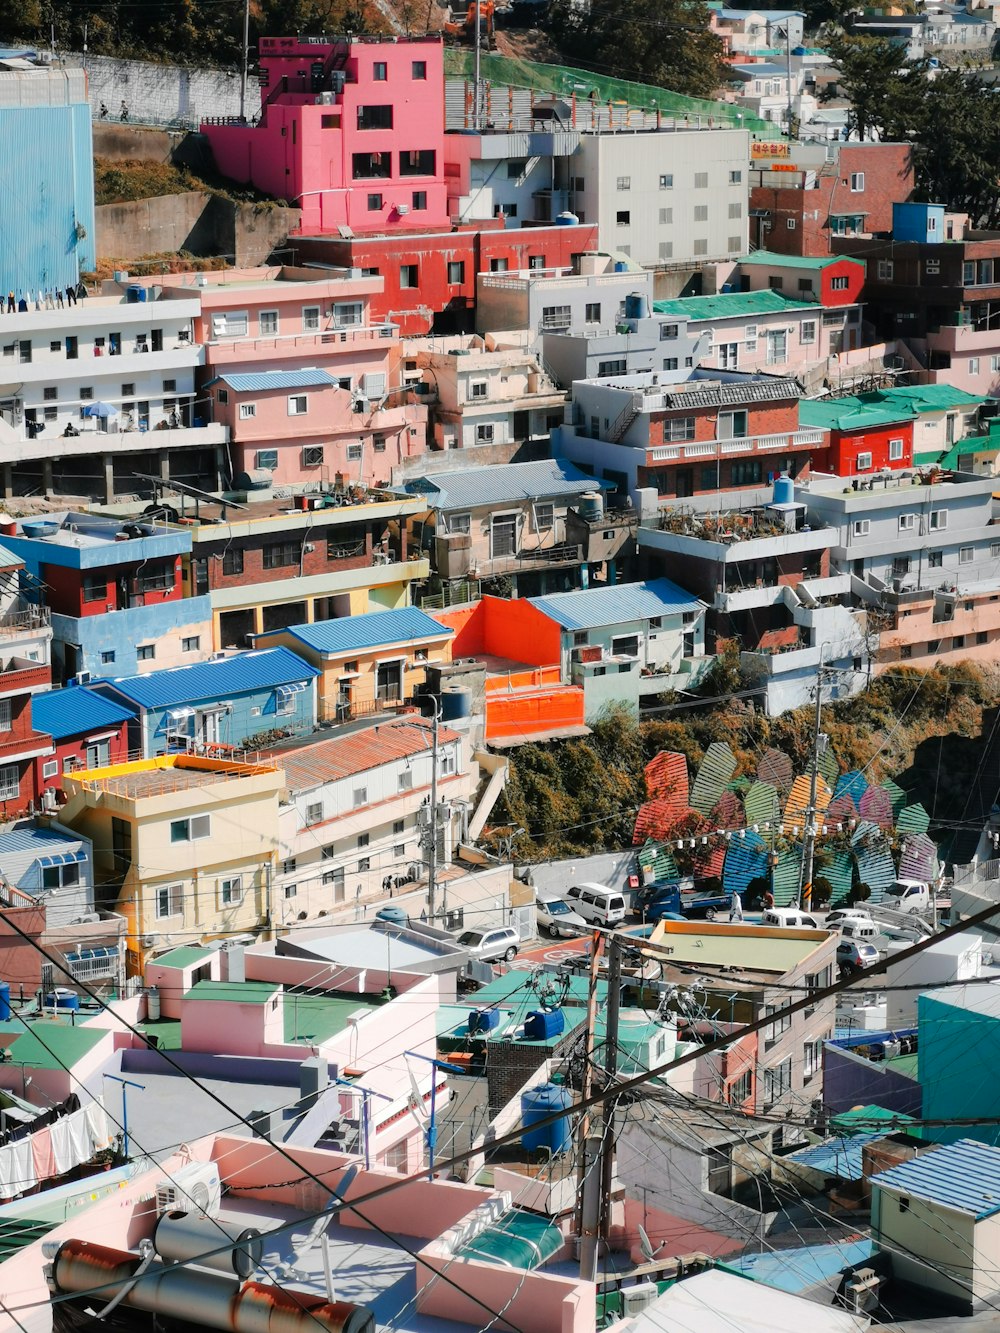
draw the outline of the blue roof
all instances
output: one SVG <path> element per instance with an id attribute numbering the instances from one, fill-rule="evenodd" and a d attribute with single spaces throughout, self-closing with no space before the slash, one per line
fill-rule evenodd
<path id="1" fill-rule="evenodd" d="M 210 386 L 221 381 L 236 392 L 250 392 L 274 390 L 286 390 L 338 386 L 340 382 L 323 369 L 305 368 L 297 370 L 261 372 L 224 372 L 208 382 Z"/>
<path id="2" fill-rule="evenodd" d="M 86 687 L 69 686 L 65 688 L 34 695 L 31 702 L 32 727 L 36 730 L 50 735 L 56 740 L 74 736 L 100 728 L 118 725 L 134 716 L 133 712 Z"/>
<path id="3" fill-rule="evenodd" d="M 888 1130 L 866 1134 L 855 1134 L 831 1139 L 796 1151 L 787 1155 L 786 1160 L 794 1161 L 797 1165 L 806 1166 L 828 1177 L 835 1177 L 841 1180 L 859 1180 L 863 1179 L 862 1154 L 864 1145 L 883 1137 Z"/>
<path id="4" fill-rule="evenodd" d="M 547 459 L 530 462 L 514 463 L 449 471 L 411 479 L 404 488 L 407 493 L 425 495 L 431 508 L 458 509 L 527 500 L 577 496 L 587 492 L 612 489 L 614 484 L 588 475 L 573 464 L 563 459 Z"/>
<path id="5" fill-rule="evenodd" d="M 966 1214 L 978 1220 L 1000 1213 L 1000 1148 L 965 1138 L 951 1145 L 927 1152 L 871 1178 L 873 1183 Z"/>
<path id="6" fill-rule="evenodd" d="M 77 847 L 81 841 L 80 837 L 48 828 L 27 821 L 15 826 L 9 831 L 0 835 L 0 868 L 2 868 L 4 857 L 12 853 L 28 852 L 37 856 L 41 856 Z"/>
<path id="7" fill-rule="evenodd" d="M 140 676 L 116 678 L 107 682 L 114 690 L 143 708 L 155 708 L 196 701 L 222 699 L 231 694 L 247 693 L 308 680 L 317 676 L 318 671 L 284 646 L 239 653 L 226 658 L 153 672 Z"/>
<path id="8" fill-rule="evenodd" d="M 336 655 L 394 644 L 434 638 L 440 639 L 449 637 L 455 631 L 440 623 L 418 608 L 409 607 L 397 610 L 389 610 L 295 626 L 273 633 L 287 633 L 319 653 Z"/>
<path id="9" fill-rule="evenodd" d="M 726 1259 L 720 1264 L 725 1270 L 738 1272 L 761 1284 L 794 1294 L 805 1291 L 814 1286 L 828 1283 L 830 1279 L 848 1268 L 861 1264 L 870 1259 L 876 1248 L 870 1237 L 856 1241 L 779 1249 L 758 1253 L 754 1252 Z"/>
<path id="10" fill-rule="evenodd" d="M 664 577 L 643 582 L 594 588 L 529 598 L 531 604 L 565 629 L 575 631 L 697 610 L 704 605 L 695 596 Z"/>

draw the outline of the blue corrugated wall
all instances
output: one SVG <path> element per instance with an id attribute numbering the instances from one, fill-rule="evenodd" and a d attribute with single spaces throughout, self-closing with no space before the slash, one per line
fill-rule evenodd
<path id="1" fill-rule="evenodd" d="M 78 281 L 81 272 L 93 269 L 95 261 L 95 226 L 91 111 L 88 104 L 64 106 L 0 107 L 0 287 L 5 295 L 12 288 L 15 292 L 67 286 Z M 86 232 L 82 239 L 76 235 L 77 223 Z"/>

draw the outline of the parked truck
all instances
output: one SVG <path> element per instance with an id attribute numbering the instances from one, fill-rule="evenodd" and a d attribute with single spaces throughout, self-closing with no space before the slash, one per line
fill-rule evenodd
<path id="1" fill-rule="evenodd" d="M 634 896 L 634 907 L 639 916 L 646 921 L 655 921 L 673 916 L 687 919 L 700 918 L 712 920 L 719 914 L 728 913 L 730 906 L 730 896 L 720 888 L 698 885 L 692 878 L 678 881 L 655 881 L 641 887 Z"/>

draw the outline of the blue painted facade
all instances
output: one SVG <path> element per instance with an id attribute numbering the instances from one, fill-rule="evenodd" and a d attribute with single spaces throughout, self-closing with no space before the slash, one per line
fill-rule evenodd
<path id="1" fill-rule="evenodd" d="M 208 594 L 147 606 L 142 606 L 109 612 L 97 616 L 75 617 L 52 614 L 52 658 L 55 675 L 64 675 L 65 645 L 70 644 L 78 647 L 76 671 L 90 673 L 93 678 L 107 675 L 109 671 L 136 674 L 149 663 L 138 661 L 138 645 L 153 645 L 157 660 L 162 660 L 165 648 L 169 647 L 171 657 L 178 656 L 179 640 L 185 637 L 200 636 L 202 654 L 211 647 L 211 598 Z M 115 654 L 111 661 L 106 657 L 109 653 Z"/>
<path id="2" fill-rule="evenodd" d="M 81 273 L 95 267 L 95 228 L 92 127 L 90 106 L 85 100 L 64 105 L 0 106 L 0 235 L 5 243 L 0 248 L 0 282 L 4 295 L 11 289 L 17 293 L 78 284 Z M 26 85 L 36 77 L 33 73 L 23 76 Z"/>
<path id="3" fill-rule="evenodd" d="M 936 204 L 895 202 L 893 206 L 893 239 L 900 242 L 905 241 L 925 243 L 936 243 L 945 241 L 944 230 L 945 206 Z"/>
<path id="4" fill-rule="evenodd" d="M 998 1111 L 996 1072 L 1000 1065 L 1000 987 L 993 985 L 957 986 L 919 995 L 917 1001 L 918 1043 L 918 1078 L 923 1095 L 922 1114 L 927 1119 L 996 1118 Z M 988 1123 L 980 1126 L 925 1126 L 922 1136 L 946 1144 L 969 1138 L 992 1144 L 1000 1143 L 1000 1126 Z"/>

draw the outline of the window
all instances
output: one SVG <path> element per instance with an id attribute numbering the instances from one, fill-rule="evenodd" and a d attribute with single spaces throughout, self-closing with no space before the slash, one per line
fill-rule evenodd
<path id="1" fill-rule="evenodd" d="M 664 419 L 663 428 L 664 440 L 673 441 L 685 441 L 694 440 L 696 419 L 692 417 L 679 417 Z"/>
<path id="2" fill-rule="evenodd" d="M 694 208 L 694 222 L 706 222 L 708 219 L 708 205 L 696 205 Z"/>
<path id="3" fill-rule="evenodd" d="M 400 266 L 400 287 L 404 289 L 415 289 L 418 285 L 418 264 L 404 264 Z"/>
<path id="4" fill-rule="evenodd" d="M 763 1070 L 763 1109 L 767 1110 L 791 1089 L 791 1083 L 792 1061 L 790 1057 L 773 1068 Z"/>
<path id="5" fill-rule="evenodd" d="M 629 176 L 617 176 L 616 186 L 617 190 L 622 191 L 630 190 L 631 186 L 631 180 Z"/>
<path id="6" fill-rule="evenodd" d="M 942 530 L 948 527 L 948 510 L 938 510 L 930 512 L 930 530 Z"/>
<path id="7" fill-rule="evenodd" d="M 730 170 L 729 175 L 729 184 L 740 184 L 742 181 L 742 171 L 737 169 L 738 170 Z"/>
<path id="8" fill-rule="evenodd" d="M 241 575 L 244 571 L 244 553 L 242 549 L 229 547 L 224 551 L 222 562 L 223 574 L 228 576 Z"/>
<path id="9" fill-rule="evenodd" d="M 371 857 L 364 857 L 359 859 L 357 867 L 359 873 L 370 871 L 371 867 Z"/>
<path id="10" fill-rule="evenodd" d="M 731 1105 L 740 1105 L 750 1097 L 752 1090 L 752 1071 L 748 1069 L 729 1085 L 726 1091 L 726 1100 Z"/>
<path id="11" fill-rule="evenodd" d="M 492 258 L 490 261 L 490 272 L 507 272 L 509 268 L 509 262 L 507 258 Z M 508 216 L 515 216 L 515 213 L 509 211 Z"/>
<path id="12" fill-rule="evenodd" d="M 934 259 L 930 259 L 925 262 L 924 267 L 925 274 L 930 275 L 940 275 L 940 260 Z"/>
<path id="13" fill-rule="evenodd" d="M 736 460 L 731 465 L 731 483 L 735 486 L 746 486 L 760 484 L 762 477 L 761 460 Z"/>
<path id="14" fill-rule="evenodd" d="M 294 541 L 270 543 L 263 548 L 263 569 L 274 569 L 297 565 L 300 558 L 300 547 L 298 542 Z"/>
<path id="15" fill-rule="evenodd" d="M 67 359 L 78 359 L 78 340 L 77 336 L 68 335 L 65 340 L 65 354 Z"/>
<path id="16" fill-rule="evenodd" d="M 597 373 L 598 377 L 604 377 L 627 373 L 627 363 L 625 358 L 606 361 L 602 361 L 598 363 Z"/>
<path id="17" fill-rule="evenodd" d="M 585 306 L 585 322 L 588 324 L 598 324 L 601 319 L 601 305 L 598 301 L 594 303 L 587 303 Z"/>
<path id="18" fill-rule="evenodd" d="M 871 524 L 867 518 L 862 520 L 856 520 L 853 525 L 853 535 L 857 537 L 869 536 Z"/>
<path id="19" fill-rule="evenodd" d="M 436 172 L 436 151 L 432 149 L 410 150 L 399 152 L 399 175 L 404 176 L 434 176 Z"/>
<path id="20" fill-rule="evenodd" d="M 305 814 L 305 821 L 308 826 L 322 822 L 324 815 L 324 807 L 322 802 L 306 805 Z"/>
<path id="21" fill-rule="evenodd" d="M 694 188 L 698 189 L 703 188 L 708 188 L 709 181 L 708 172 L 694 173 Z"/>
<path id="22" fill-rule="evenodd" d="M 816 342 L 817 325 L 815 320 L 803 320 L 800 331 L 800 342 L 804 345 L 812 344 Z"/>
<path id="23" fill-rule="evenodd" d="M 107 600 L 108 592 L 108 584 L 106 575 L 96 573 L 84 575 L 82 588 L 84 602 L 94 602 Z"/>
<path id="24" fill-rule="evenodd" d="M 707 239 L 694 239 L 692 249 L 694 255 L 708 255 L 708 243 Z"/>
<path id="25" fill-rule="evenodd" d="M 852 193 L 863 192 L 865 188 L 865 176 L 863 172 L 850 173 L 850 189 Z"/>
<path id="26" fill-rule="evenodd" d="M 971 564 L 974 560 L 974 548 L 970 546 L 960 547 L 959 554 L 959 564 Z"/>
<path id="27" fill-rule="evenodd" d="M 373 63 L 373 81 L 387 81 L 387 62 L 377 61 Z"/>
<path id="28" fill-rule="evenodd" d="M 831 290 L 847 290 L 848 286 L 848 280 L 847 276 L 834 276 L 831 280 Z"/>
<path id="29" fill-rule="evenodd" d="M 413 784 L 413 775 L 411 769 L 404 769 L 398 775 L 398 788 L 399 792 L 412 790 Z"/>
<path id="30" fill-rule="evenodd" d="M 358 105 L 357 110 L 357 130 L 393 130 L 393 106 L 389 105 Z"/>
<path id="31" fill-rule="evenodd" d="M 855 463 L 855 472 L 864 472 L 872 469 L 873 461 L 873 457 L 871 452 L 864 452 L 857 455 Z"/>
<path id="32" fill-rule="evenodd" d="M 769 1005 L 765 1008 L 765 1015 L 774 1015 L 774 1021 L 763 1028 L 765 1047 L 771 1045 L 786 1031 L 791 1027 L 792 1019 L 785 1006 Z"/>
<path id="33" fill-rule="evenodd" d="M 352 177 L 356 180 L 386 178 L 391 177 L 391 154 L 388 150 L 379 152 L 357 153 L 352 154 Z"/>
<path id="34" fill-rule="evenodd" d="M 227 337 L 246 337 L 249 330 L 249 320 L 248 311 L 241 312 L 220 312 L 212 315 L 212 338 L 217 339 Z"/>
<path id="35" fill-rule="evenodd" d="M 235 877 L 224 878 L 219 881 L 219 898 L 221 906 L 233 906 L 242 903 L 243 893 L 242 876 L 233 876 Z"/>
<path id="36" fill-rule="evenodd" d="M 194 652 L 200 650 L 200 636 L 188 636 L 182 638 L 182 652 Z"/>
<path id="37" fill-rule="evenodd" d="M 135 396 L 135 387 L 134 383 L 122 383 L 121 388 L 123 397 L 127 398 Z"/>
<path id="38" fill-rule="evenodd" d="M 968 373 L 971 375 L 978 375 L 980 372 L 980 357 L 975 357 L 968 360 Z"/>
<path id="39" fill-rule="evenodd" d="M 486 381 L 472 381 L 469 386 L 471 399 L 486 399 L 488 395 L 488 385 Z"/>
<path id="40" fill-rule="evenodd" d="M 287 402 L 287 413 L 289 416 L 306 414 L 308 410 L 308 395 L 293 395 L 288 397 Z"/>
<path id="41" fill-rule="evenodd" d="M 210 837 L 211 831 L 211 817 L 207 814 L 202 814 L 171 821 L 170 826 L 170 843 L 182 843 L 200 840 Z"/>
<path id="42" fill-rule="evenodd" d="M 616 225 L 620 227 L 625 227 L 630 225 L 630 211 L 626 210 L 621 210 L 616 212 Z"/>
<path id="43" fill-rule="evenodd" d="M 182 911 L 182 892 L 183 886 L 179 884 L 157 886 L 155 893 L 155 901 L 156 905 L 155 914 L 158 919 L 180 915 Z"/>
<path id="44" fill-rule="evenodd" d="M 494 425 L 490 423 L 476 425 L 476 444 L 492 444 L 494 440 Z"/>
<path id="45" fill-rule="evenodd" d="M 779 276 L 773 275 L 768 278 L 768 286 L 771 291 L 781 291 L 783 287 L 783 278 Z"/>
<path id="46" fill-rule="evenodd" d="M 541 319 L 541 327 L 545 330 L 557 330 L 568 329 L 571 324 L 571 306 L 566 305 L 562 306 L 551 306 L 542 308 Z"/>
<path id="47" fill-rule="evenodd" d="M 803 1048 L 803 1081 L 807 1083 L 821 1070 L 823 1040 L 815 1040 L 804 1043 Z"/>
<path id="48" fill-rule="evenodd" d="M 728 215 L 729 219 L 740 219 L 742 216 L 742 202 L 731 202 L 728 207 Z"/>
<path id="49" fill-rule="evenodd" d="M 667 371 L 677 371 L 679 364 L 677 357 L 669 357 L 663 359 L 663 369 Z"/>
<path id="50" fill-rule="evenodd" d="M 536 503 L 534 507 L 536 530 L 539 532 L 551 531 L 554 526 L 554 505 L 550 502 L 548 503 Z"/>
<path id="51" fill-rule="evenodd" d="M 276 692 L 275 697 L 275 712 L 277 716 L 284 716 L 292 715 L 296 712 L 295 698 L 294 694 L 290 693 L 279 688 Z"/>
<path id="52" fill-rule="evenodd" d="M 879 260 L 877 264 L 877 277 L 879 281 L 892 281 L 894 272 L 894 262 L 890 260 Z"/>
<path id="53" fill-rule="evenodd" d="M 226 389 L 218 389 L 217 394 L 218 401 L 221 405 L 225 405 L 229 403 L 229 391 Z"/>
<path id="54" fill-rule="evenodd" d="M 673 208 L 661 208 L 659 211 L 659 221 L 661 225 L 672 225 L 673 221 Z"/>
<path id="55" fill-rule="evenodd" d="M 57 760 L 48 760 L 43 763 L 42 770 L 43 779 L 47 779 L 58 776 L 59 768 L 59 764 Z"/>
<path id="56" fill-rule="evenodd" d="M 720 412 L 718 418 L 718 438 L 723 440 L 728 439 L 746 438 L 748 433 L 748 414 L 746 410 L 739 410 L 731 412 Z"/>
<path id="57" fill-rule="evenodd" d="M 912 513 L 900 514 L 898 520 L 898 528 L 900 532 L 908 532 L 914 530 L 916 523 L 916 514 Z"/>
<path id="58" fill-rule="evenodd" d="M 353 789 L 352 798 L 352 803 L 354 808 L 362 807 L 367 805 L 369 799 L 367 787 L 361 787 Z"/>
<path id="59" fill-rule="evenodd" d="M 383 195 L 380 193 L 369 193 L 367 196 L 367 205 L 368 211 L 381 211 L 383 207 Z"/>
<path id="60" fill-rule="evenodd" d="M 439 766 L 439 776 L 453 776 L 457 771 L 457 757 L 454 748 L 447 748 L 441 752 Z"/>
<path id="61" fill-rule="evenodd" d="M 910 572 L 911 562 L 909 557 L 895 557 L 892 562 L 892 576 L 899 578 L 907 576 Z"/>
<path id="62" fill-rule="evenodd" d="M 424 81 L 427 77 L 427 65 L 426 61 L 413 61 L 411 64 L 411 78 L 416 81 Z"/>
<path id="63" fill-rule="evenodd" d="M 448 519 L 448 529 L 449 533 L 456 533 L 469 534 L 471 531 L 471 513 L 452 513 Z"/>
<path id="64" fill-rule="evenodd" d="M 347 457 L 348 461 L 361 461 L 363 457 L 363 446 L 360 442 L 347 445 Z"/>
<path id="65" fill-rule="evenodd" d="M 258 321 L 259 333 L 262 335 L 277 335 L 279 328 L 279 313 L 275 310 L 269 311 L 261 311 L 258 316 Z"/>
<path id="66" fill-rule="evenodd" d="M 976 635 L 976 643 L 979 645 L 985 645 L 988 641 L 988 633 L 985 631 L 979 631 Z"/>
<path id="67" fill-rule="evenodd" d="M 456 285 L 463 284 L 465 280 L 465 265 L 464 261 L 449 261 L 447 269 L 447 280 L 450 285 Z"/>
<path id="68" fill-rule="evenodd" d="M 286 883 L 283 887 L 283 897 L 287 900 L 297 897 L 297 885 L 294 883 Z"/>
<path id="69" fill-rule="evenodd" d="M 244 420 L 256 417 L 256 403 L 241 403 L 239 407 L 239 417 Z"/>
<path id="70" fill-rule="evenodd" d="M 899 461 L 903 459 L 904 449 L 904 443 L 903 438 L 889 440 L 889 461 Z"/>
<path id="71" fill-rule="evenodd" d="M 659 189 L 672 189 L 674 181 L 673 174 L 661 174 L 659 177 Z"/>
<path id="72" fill-rule="evenodd" d="M 137 648 L 137 661 L 145 661 L 154 660 L 156 655 L 155 645 L 139 645 Z"/>

